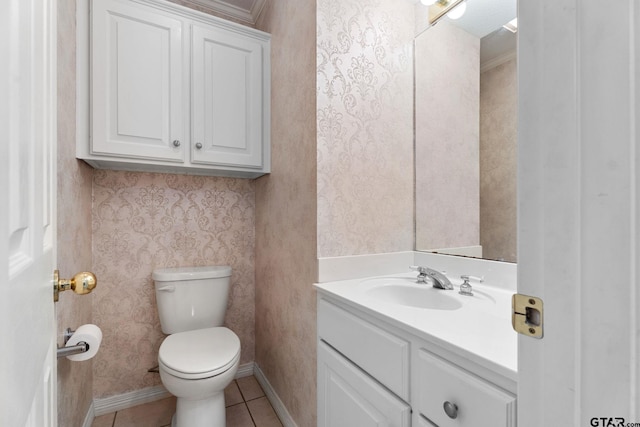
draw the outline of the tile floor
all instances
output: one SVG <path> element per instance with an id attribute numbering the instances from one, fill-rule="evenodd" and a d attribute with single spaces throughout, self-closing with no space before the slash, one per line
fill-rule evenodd
<path id="1" fill-rule="evenodd" d="M 282 427 L 281 423 L 259 384 L 253 375 L 235 380 L 225 390 L 226 415 L 227 427 Z M 95 418 L 92 427 L 169 427 L 171 423 L 171 418 L 175 411 L 175 398 L 172 397 L 141 405 L 101 416 Z"/>

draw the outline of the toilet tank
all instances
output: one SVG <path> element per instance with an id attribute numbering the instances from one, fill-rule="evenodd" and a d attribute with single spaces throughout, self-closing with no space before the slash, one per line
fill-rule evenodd
<path id="1" fill-rule="evenodd" d="M 169 268 L 154 270 L 152 275 L 155 285 L 155 291 L 160 321 L 163 333 L 168 334 L 223 325 L 227 304 L 230 285 L 231 266 L 206 266 L 204 267 L 189 267 Z"/>

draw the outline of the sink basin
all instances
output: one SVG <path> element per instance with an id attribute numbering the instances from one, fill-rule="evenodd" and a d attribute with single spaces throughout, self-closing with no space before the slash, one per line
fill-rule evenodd
<path id="1" fill-rule="evenodd" d="M 369 288 L 364 293 L 369 297 L 387 303 L 417 308 L 436 310 L 456 310 L 461 308 L 462 304 L 459 298 L 448 294 L 455 291 L 436 289 L 430 285 L 416 284 L 415 279 L 399 278 L 377 278 L 363 281 L 362 284 Z"/>

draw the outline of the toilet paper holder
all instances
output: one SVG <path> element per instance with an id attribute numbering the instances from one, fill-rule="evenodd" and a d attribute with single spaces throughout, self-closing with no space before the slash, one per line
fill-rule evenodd
<path id="1" fill-rule="evenodd" d="M 60 358 L 77 354 L 83 353 L 89 350 L 90 346 L 85 342 L 80 342 L 76 345 L 67 347 L 57 347 L 57 358 Z M 75 331 L 68 327 L 63 334 L 63 338 L 64 340 L 63 344 L 67 343 Z"/>

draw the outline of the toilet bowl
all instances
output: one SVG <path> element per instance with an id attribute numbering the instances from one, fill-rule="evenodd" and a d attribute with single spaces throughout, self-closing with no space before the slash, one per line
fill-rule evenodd
<path id="1" fill-rule="evenodd" d="M 176 413 L 172 420 L 172 427 L 225 427 L 225 413 L 224 390 L 234 378 L 238 370 L 241 346 L 236 334 L 222 325 L 226 308 L 232 268 L 226 266 L 172 268 L 153 271 L 160 320 L 163 332 L 169 334 L 161 344 L 158 355 L 160 377 L 165 388 L 176 397 Z"/>
<path id="2" fill-rule="evenodd" d="M 225 417 L 224 390 L 234 378 L 238 368 L 240 356 L 240 341 L 234 333 L 225 327 L 210 328 L 178 333 L 168 336 L 161 345 L 159 352 L 159 369 L 162 382 L 167 390 L 177 398 L 176 413 L 172 422 L 173 427 L 187 426 L 192 427 L 225 427 Z"/>

